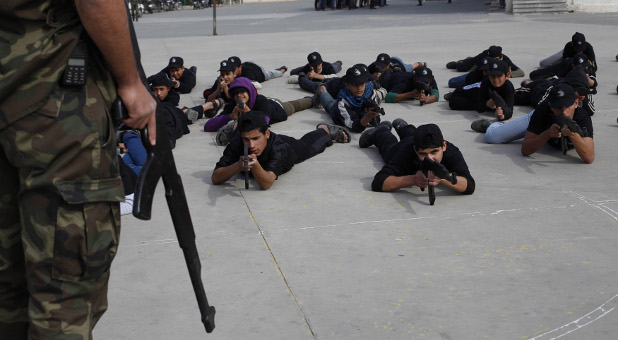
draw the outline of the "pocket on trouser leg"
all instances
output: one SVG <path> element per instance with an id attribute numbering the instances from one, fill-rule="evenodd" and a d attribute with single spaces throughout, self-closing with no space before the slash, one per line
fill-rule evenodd
<path id="1" fill-rule="evenodd" d="M 119 204 L 116 197 L 116 179 L 81 182 L 66 182 L 56 183 L 63 199 L 58 208 L 54 236 L 54 251 L 52 263 L 52 278 L 68 281 L 97 278 L 108 270 L 117 251 L 120 223 Z M 96 191 L 83 191 L 88 187 L 92 190 L 96 187 Z"/>

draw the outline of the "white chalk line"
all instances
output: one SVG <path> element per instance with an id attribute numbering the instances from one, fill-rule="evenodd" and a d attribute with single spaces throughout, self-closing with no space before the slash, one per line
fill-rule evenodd
<path id="1" fill-rule="evenodd" d="M 530 340 L 533 340 L 557 339 L 569 334 L 590 324 L 598 320 L 606 315 L 612 311 L 617 307 L 611 306 L 612 307 L 606 310 L 605 306 L 617 298 L 618 294 L 617 294 L 597 308 L 589 313 L 580 318 L 562 326 L 550 331 L 537 336 Z M 584 323 L 580 324 L 583 319 Z"/>
<path id="2" fill-rule="evenodd" d="M 610 208 L 605 206 L 605 204 L 610 203 L 614 203 L 617 201 L 615 200 L 595 201 L 581 194 L 572 191 L 564 190 L 565 193 L 569 193 L 570 195 L 575 197 L 584 202 L 588 205 L 596 208 L 602 211 L 611 217 L 614 221 L 618 221 L 618 212 L 617 212 Z"/>
<path id="3" fill-rule="evenodd" d="M 178 243 L 178 240 L 174 239 L 160 239 L 162 240 L 144 241 L 137 244 L 127 245 L 121 245 L 118 247 L 122 248 L 125 248 L 143 246 L 166 244 Z"/>
<path id="4" fill-rule="evenodd" d="M 408 221 L 430 220 L 433 219 L 437 220 L 458 219 L 462 217 L 470 217 L 493 216 L 506 213 L 519 212 L 528 212 L 572 208 L 593 205 L 587 202 L 580 204 L 577 203 L 553 206 L 540 207 L 524 208 L 502 209 L 491 212 L 468 212 L 456 215 L 439 217 L 433 216 L 404 218 L 396 219 L 374 220 L 359 221 L 344 223 L 300 227 L 296 229 L 288 228 L 279 229 L 278 231 L 299 230 L 306 230 L 327 228 L 353 226 L 367 224 L 392 223 Z M 607 200 L 602 203 L 612 203 L 617 201 L 615 200 Z M 608 213 L 600 207 L 597 208 L 606 213 Z"/>

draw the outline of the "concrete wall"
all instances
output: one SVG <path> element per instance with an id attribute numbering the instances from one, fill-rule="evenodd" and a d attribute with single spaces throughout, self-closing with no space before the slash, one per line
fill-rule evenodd
<path id="1" fill-rule="evenodd" d="M 576 12 L 618 12 L 618 0 L 568 0 L 567 3 L 570 9 Z"/>

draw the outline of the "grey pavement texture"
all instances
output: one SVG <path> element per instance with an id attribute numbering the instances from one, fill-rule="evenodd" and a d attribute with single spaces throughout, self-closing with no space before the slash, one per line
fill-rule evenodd
<path id="1" fill-rule="evenodd" d="M 136 24 L 145 69 L 150 75 L 162 69 L 172 55 L 182 55 L 187 65 L 197 65 L 198 84 L 191 94 L 181 96 L 181 105 L 193 106 L 203 102 L 201 91 L 213 84 L 220 61 L 234 54 L 268 68 L 304 65 L 307 53 L 318 50 L 326 61 L 343 60 L 344 69 L 358 62 L 371 63 L 381 51 L 409 62 L 428 61 L 443 95 L 449 78 L 460 74 L 444 68 L 447 62 L 475 54 L 493 44 L 500 44 L 507 55 L 527 73 L 538 67 L 538 61 L 560 50 L 575 31 L 583 32 L 595 48 L 599 67 L 594 123 L 596 155 L 594 163 L 586 166 L 572 150 L 566 155 L 547 146 L 528 158 L 520 154 L 520 141 L 505 145 L 489 145 L 469 125 L 484 114 L 450 110 L 444 100 L 421 107 L 415 102 L 384 104 L 387 119 L 403 118 L 412 124 L 437 123 L 447 139 L 461 149 L 476 181 L 476 192 L 468 197 L 438 188 L 436 204 L 430 207 L 426 193 L 416 188 L 389 193 L 371 192 L 370 183 L 382 164 L 376 148 L 359 149 L 357 133 L 350 144 L 336 144 L 281 176 L 268 191 L 259 190 L 254 180 L 247 191 L 240 177 L 218 186 L 211 185 L 210 175 L 223 151 L 214 141 L 215 134 L 202 132 L 203 120 L 191 126 L 191 133 L 179 140 L 174 153 L 185 187 L 196 231 L 206 293 L 217 310 L 215 331 L 208 335 L 204 331 L 180 248 L 177 243 L 160 183 L 150 222 L 124 216 L 119 252 L 112 268 L 109 295 L 110 308 L 95 329 L 95 339 L 553 339 L 615 339 L 618 332 L 618 273 L 616 269 L 618 216 L 617 131 L 617 13 L 519 16 L 488 14 L 482 0 L 427 1 L 421 8 L 413 1 L 392 0 L 385 8 L 315 12 L 310 1 L 247 4 L 217 8 L 217 36 L 212 36 L 212 9 L 146 15 Z M 287 121 L 271 126 L 274 132 L 299 137 L 330 117 L 323 110 L 312 109 L 291 115 Z M 259 93 L 287 101 L 309 95 L 288 82 L 286 76 L 263 83 Z M 526 113 L 531 109 L 517 106 L 514 118 Z M 523 78 L 512 79 L 516 88 Z"/>

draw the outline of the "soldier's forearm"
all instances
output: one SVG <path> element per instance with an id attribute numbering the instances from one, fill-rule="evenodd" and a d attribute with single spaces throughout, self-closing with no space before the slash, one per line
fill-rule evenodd
<path id="1" fill-rule="evenodd" d="M 141 83 L 137 70 L 136 62 L 133 57 L 133 52 L 129 32 L 128 19 L 126 11 L 126 6 L 123 0 L 75 0 L 75 4 L 83 25 L 86 30 L 104 57 L 115 79 L 120 87 L 131 86 Z"/>

